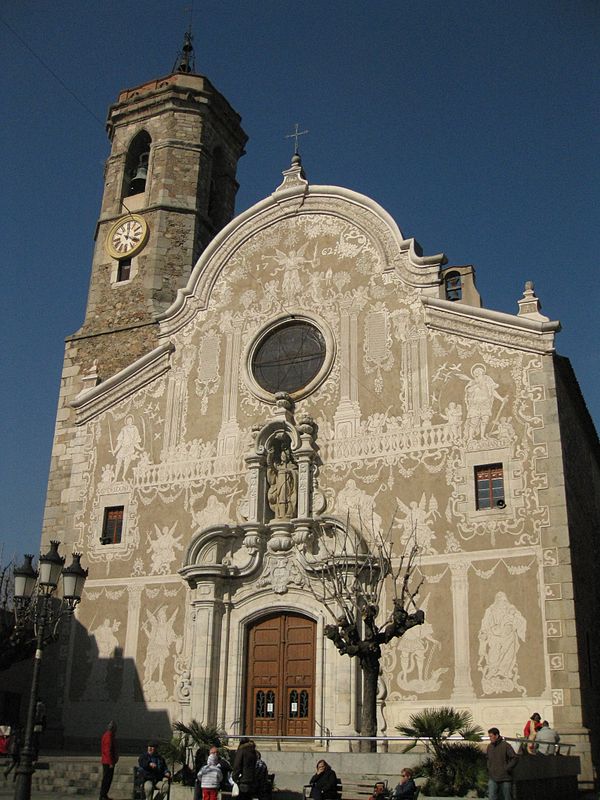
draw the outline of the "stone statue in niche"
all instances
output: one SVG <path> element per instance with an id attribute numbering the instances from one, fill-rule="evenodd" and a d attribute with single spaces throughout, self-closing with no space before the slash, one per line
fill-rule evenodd
<path id="1" fill-rule="evenodd" d="M 266 474 L 268 483 L 267 500 L 276 520 L 288 520 L 296 516 L 298 493 L 298 468 L 292 459 L 290 439 L 286 436 L 279 436 L 268 449 L 267 458 L 267 470 Z"/>

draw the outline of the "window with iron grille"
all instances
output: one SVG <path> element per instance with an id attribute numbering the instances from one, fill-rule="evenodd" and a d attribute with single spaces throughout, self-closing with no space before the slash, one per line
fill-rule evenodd
<path id="1" fill-rule="evenodd" d="M 476 503 L 477 510 L 482 510 L 498 508 L 505 508 L 505 502 L 503 468 L 502 464 L 496 464 L 476 466 L 474 470 L 475 475 Z"/>
<path id="2" fill-rule="evenodd" d="M 109 507 L 105 508 L 101 540 L 101 544 L 117 544 L 121 542 L 123 525 L 124 511 L 124 506 L 118 506 L 114 507 Z"/>

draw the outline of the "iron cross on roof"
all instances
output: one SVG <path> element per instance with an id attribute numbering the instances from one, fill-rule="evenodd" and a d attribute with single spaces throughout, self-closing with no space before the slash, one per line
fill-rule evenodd
<path id="1" fill-rule="evenodd" d="M 309 130 L 299 131 L 299 124 L 295 122 L 295 131 L 292 133 L 285 136 L 285 138 L 295 138 L 294 155 L 298 155 L 299 149 L 299 145 L 298 140 L 301 135 L 309 134 Z"/>

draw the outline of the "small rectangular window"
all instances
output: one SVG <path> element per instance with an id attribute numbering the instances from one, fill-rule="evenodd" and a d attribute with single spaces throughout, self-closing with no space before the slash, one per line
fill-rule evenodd
<path id="1" fill-rule="evenodd" d="M 123 525 L 124 510 L 124 506 L 119 506 L 115 507 L 105 507 L 101 541 L 101 544 L 117 544 L 121 542 Z"/>
<path id="2" fill-rule="evenodd" d="M 505 502 L 503 469 L 502 464 L 494 464 L 490 465 L 475 466 L 476 506 L 478 510 L 483 510 L 495 508 L 505 508 Z"/>
<path id="3" fill-rule="evenodd" d="M 117 282 L 121 282 L 127 280 L 130 278 L 132 259 L 130 258 L 119 259 L 118 265 L 117 276 Z"/>

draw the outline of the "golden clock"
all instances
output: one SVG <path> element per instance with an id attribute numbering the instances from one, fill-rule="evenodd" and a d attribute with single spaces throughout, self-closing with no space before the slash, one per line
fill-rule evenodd
<path id="1" fill-rule="evenodd" d="M 130 258 L 138 253 L 143 247 L 147 240 L 149 232 L 148 226 L 145 220 L 141 215 L 129 214 L 115 222 L 110 228 L 106 237 L 105 246 L 109 255 L 116 259 Z"/>

